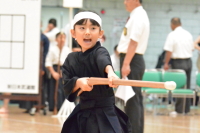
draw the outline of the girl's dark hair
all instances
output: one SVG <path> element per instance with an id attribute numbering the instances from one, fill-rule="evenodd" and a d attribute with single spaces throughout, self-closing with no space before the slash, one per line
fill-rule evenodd
<path id="1" fill-rule="evenodd" d="M 87 18 L 83 19 L 80 20 L 74 24 L 74 27 L 73 28 L 75 29 L 75 27 L 76 25 L 83 25 L 83 24 L 86 24 L 88 20 L 92 23 L 92 25 L 97 26 L 101 28 L 98 22 L 95 21 L 95 20 L 92 19 L 87 19 Z M 92 12 L 98 15 L 99 16 L 98 14 L 92 11 L 89 11 L 89 12 Z M 78 12 L 77 14 L 81 12 L 86 12 L 86 11 L 80 11 L 80 12 Z M 88 11 L 87 12 L 88 12 Z M 101 30 L 101 29 L 100 30 Z"/>

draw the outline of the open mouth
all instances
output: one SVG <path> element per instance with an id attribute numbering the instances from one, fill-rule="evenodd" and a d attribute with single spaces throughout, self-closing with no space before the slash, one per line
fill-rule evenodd
<path id="1" fill-rule="evenodd" d="M 90 39 L 84 39 L 84 42 L 89 43 L 93 40 Z"/>

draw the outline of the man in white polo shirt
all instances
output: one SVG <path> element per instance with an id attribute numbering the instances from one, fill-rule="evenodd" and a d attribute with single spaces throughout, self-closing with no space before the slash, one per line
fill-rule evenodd
<path id="1" fill-rule="evenodd" d="M 146 12 L 141 5 L 141 1 L 139 0 L 124 0 L 124 3 L 127 11 L 130 12 L 130 17 L 127 22 L 125 26 L 124 30 L 121 36 L 119 44 L 117 49 L 120 54 L 120 64 L 121 74 L 122 78 L 128 77 L 128 79 L 137 80 L 141 80 L 145 70 L 145 63 L 143 58 L 143 54 L 145 53 L 147 46 L 149 36 L 150 26 L 148 17 Z M 132 126 L 132 133 L 143 133 L 144 127 L 144 118 L 143 99 L 140 87 L 132 87 L 136 95 L 128 100 L 125 107 L 125 112 L 128 116 L 130 119 Z"/>
<path id="2" fill-rule="evenodd" d="M 190 86 L 190 80 L 192 67 L 192 63 L 191 59 L 192 55 L 192 52 L 194 48 L 193 42 L 193 38 L 191 34 L 187 31 L 181 27 L 181 22 L 180 18 L 176 18 L 176 17 L 171 19 L 171 26 L 172 32 L 170 32 L 165 43 L 164 49 L 166 52 L 165 59 L 164 68 L 166 71 L 169 67 L 169 65 L 168 64 L 170 59 L 172 59 L 171 65 L 172 69 L 181 69 L 185 70 L 187 77 L 187 87 L 189 90 Z M 176 100 L 175 111 L 177 111 L 173 113 L 188 113 L 190 110 L 190 103 L 189 99 L 186 99 L 185 111 L 184 109 L 183 111 L 183 99 L 181 98 L 177 98 Z"/>

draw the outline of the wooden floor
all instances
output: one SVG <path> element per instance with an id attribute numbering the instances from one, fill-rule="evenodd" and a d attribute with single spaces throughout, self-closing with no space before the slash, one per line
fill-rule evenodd
<path id="1" fill-rule="evenodd" d="M 0 114 L 0 133 L 60 133 L 60 132 L 64 119 L 52 118 L 51 116 L 51 112 L 46 116 L 45 117 L 42 113 L 38 113 L 34 116 L 30 116 L 30 115 L 22 112 L 25 111 L 20 109 L 16 106 L 10 106 L 9 108 L 10 110 L 8 115 L 2 114 Z M 147 114 L 145 117 L 145 133 L 200 133 L 200 115 L 188 115 L 182 116 L 184 115 L 173 117 L 166 115 L 158 115 L 154 116 L 151 114 Z"/>

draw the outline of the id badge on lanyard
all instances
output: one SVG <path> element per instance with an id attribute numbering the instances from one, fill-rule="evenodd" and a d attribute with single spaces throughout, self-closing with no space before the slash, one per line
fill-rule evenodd
<path id="1" fill-rule="evenodd" d="M 128 35 L 127 34 L 127 28 L 125 26 L 123 30 L 124 36 Z"/>
<path id="2" fill-rule="evenodd" d="M 123 30 L 124 36 L 128 35 L 127 34 L 127 28 L 125 26 Z M 127 24 L 130 18 L 129 16 L 127 19 L 127 23 L 126 21 Z"/>

